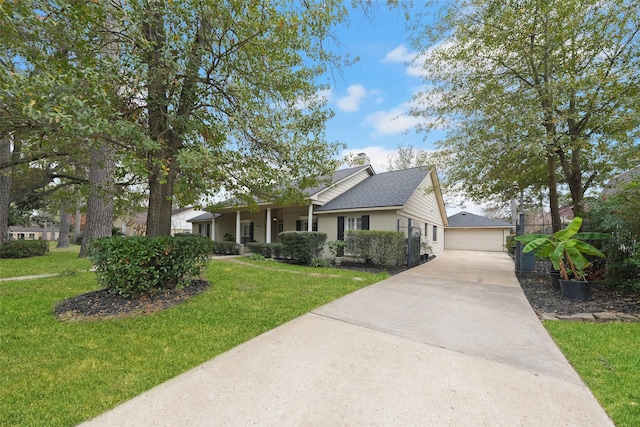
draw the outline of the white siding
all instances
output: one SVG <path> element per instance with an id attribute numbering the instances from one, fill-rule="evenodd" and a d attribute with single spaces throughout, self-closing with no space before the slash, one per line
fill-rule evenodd
<path id="1" fill-rule="evenodd" d="M 368 170 L 369 169 L 364 169 L 349 177 L 343 181 L 338 184 L 323 191 L 319 196 L 317 202 L 318 204 L 322 205 L 342 194 L 348 190 L 361 182 L 370 176 Z"/>

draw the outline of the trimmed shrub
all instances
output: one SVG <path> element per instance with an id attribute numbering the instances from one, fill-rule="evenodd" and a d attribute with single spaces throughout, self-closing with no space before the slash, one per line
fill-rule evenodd
<path id="1" fill-rule="evenodd" d="M 247 245 L 249 249 L 252 253 L 261 255 L 267 258 L 277 258 L 281 255 L 283 245 L 280 243 L 268 243 L 256 242 L 252 242 Z"/>
<path id="2" fill-rule="evenodd" d="M 279 238 L 283 246 L 283 250 L 285 255 L 300 263 L 306 264 L 310 264 L 312 259 L 317 258 L 322 250 L 327 237 L 326 233 L 302 231 L 293 231 L 289 232 L 283 232 L 279 234 Z"/>
<path id="3" fill-rule="evenodd" d="M 330 259 L 318 257 L 319 258 L 313 258 L 310 263 L 311 268 L 312 267 L 325 268 L 332 267 L 333 265 Z"/>
<path id="4" fill-rule="evenodd" d="M 153 238 L 145 237 L 106 237 L 92 240 L 89 249 L 89 256 L 96 266 L 97 278 L 101 285 L 124 297 L 133 298 L 188 285 L 191 278 L 200 274 L 213 250 L 213 241 L 203 236 L 193 235 L 191 236 L 165 236 Z"/>
<path id="5" fill-rule="evenodd" d="M 26 258 L 44 255 L 49 252 L 49 245 L 47 241 L 41 240 L 10 240 L 0 244 L 0 258 Z"/>
<path id="6" fill-rule="evenodd" d="M 514 239 L 516 235 L 510 235 L 506 236 L 506 248 L 508 253 L 513 256 L 515 255 L 515 243 L 516 243 Z"/>
<path id="7" fill-rule="evenodd" d="M 371 230 L 350 230 L 346 232 L 347 246 L 347 250 L 358 259 L 367 263 L 371 263 L 377 266 L 385 266 L 398 265 L 405 262 L 406 258 L 406 253 L 407 237 L 403 232 Z"/>
<path id="8" fill-rule="evenodd" d="M 214 247 L 213 251 L 215 254 L 228 255 L 240 255 L 240 245 L 234 242 L 222 241 L 223 242 L 218 241 L 214 242 Z"/>

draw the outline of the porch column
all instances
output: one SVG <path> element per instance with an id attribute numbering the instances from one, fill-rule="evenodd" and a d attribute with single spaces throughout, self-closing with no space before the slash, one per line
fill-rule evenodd
<path id="1" fill-rule="evenodd" d="M 216 229 L 215 213 L 212 213 L 211 232 L 211 240 L 215 241 Z"/>
<path id="2" fill-rule="evenodd" d="M 312 231 L 312 227 L 313 217 L 312 219 L 313 213 L 313 205 L 314 204 L 310 203 L 308 209 L 308 227 L 307 231 L 311 232 Z"/>
<path id="3" fill-rule="evenodd" d="M 241 212 L 239 211 L 237 211 L 236 216 L 236 242 L 237 244 L 241 244 Z"/>
<path id="4" fill-rule="evenodd" d="M 265 242 L 267 243 L 271 243 L 271 225 L 272 221 L 271 214 L 271 208 L 267 208 L 266 211 L 266 235 Z"/>

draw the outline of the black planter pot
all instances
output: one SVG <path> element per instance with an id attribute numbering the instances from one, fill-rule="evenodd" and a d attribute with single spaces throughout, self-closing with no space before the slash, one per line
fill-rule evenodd
<path id="1" fill-rule="evenodd" d="M 561 289 L 560 284 L 560 273 L 561 272 L 553 270 L 549 272 L 549 277 L 551 286 L 554 290 L 558 291 Z"/>
<path id="2" fill-rule="evenodd" d="M 587 281 L 565 280 L 560 280 L 561 293 L 562 297 L 570 300 L 579 301 L 585 301 L 591 299 L 591 284 Z"/>

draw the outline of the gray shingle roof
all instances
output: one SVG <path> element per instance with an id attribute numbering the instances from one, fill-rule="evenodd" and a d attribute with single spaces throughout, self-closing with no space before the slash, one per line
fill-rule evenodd
<path id="1" fill-rule="evenodd" d="M 208 212 L 187 220 L 187 222 L 196 222 L 211 221 L 212 219 L 212 213 Z M 216 214 L 216 218 L 217 218 L 223 215 L 220 214 Z"/>
<path id="2" fill-rule="evenodd" d="M 431 171 L 426 168 L 420 167 L 410 169 L 388 172 L 370 176 L 360 183 L 324 205 L 315 209 L 317 212 L 326 211 L 363 208 L 403 206 L 419 185 Z"/>
<path id="3" fill-rule="evenodd" d="M 496 227 L 500 228 L 513 227 L 513 225 L 502 221 L 466 212 L 461 212 L 448 217 L 448 227 L 454 228 L 455 227 L 460 227 L 471 228 L 475 227 L 479 228 Z"/>

